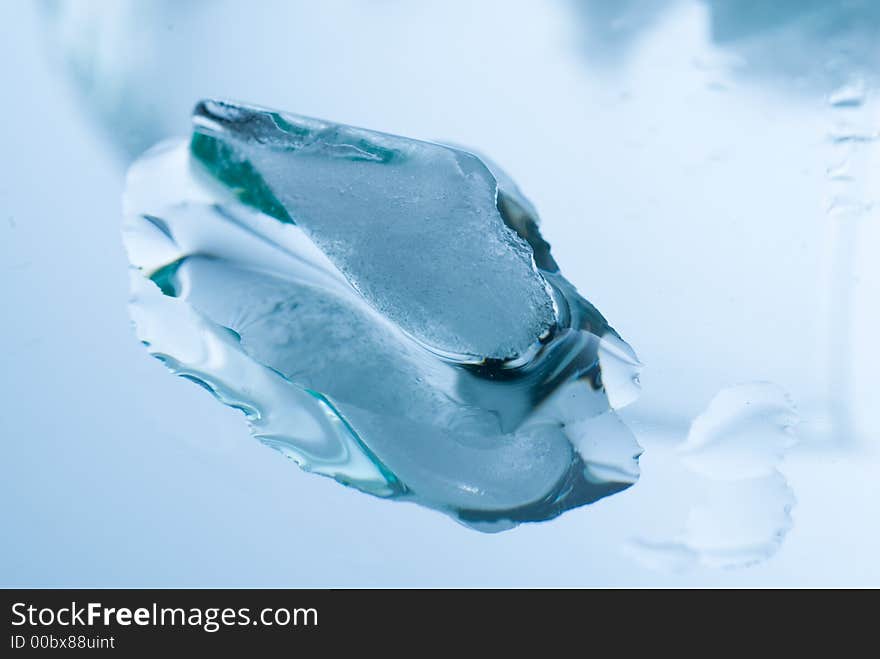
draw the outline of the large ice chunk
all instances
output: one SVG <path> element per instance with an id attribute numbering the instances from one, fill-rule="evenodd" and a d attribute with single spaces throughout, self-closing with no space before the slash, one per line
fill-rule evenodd
<path id="1" fill-rule="evenodd" d="M 512 359 L 528 351 L 555 324 L 551 295 L 534 264 L 531 248 L 504 223 L 496 203 L 497 180 L 477 156 L 449 147 L 258 108 L 207 100 L 196 107 L 192 153 L 229 187 L 240 189 L 240 199 L 279 219 L 297 223 L 355 287 L 379 311 L 420 342 L 439 353 L 482 358 Z"/>
<path id="2" fill-rule="evenodd" d="M 499 530 L 521 521 L 541 520 L 623 489 L 636 481 L 638 445 L 612 409 L 634 397 L 638 364 L 631 349 L 561 275 L 538 231 L 535 210 L 506 175 L 466 151 L 213 101 L 198 105 L 192 141 L 157 146 L 132 166 L 128 176 L 124 238 L 134 272 L 132 309 L 141 341 L 175 373 L 200 383 L 226 404 L 244 410 L 256 437 L 309 469 L 376 495 L 417 501 L 484 530 Z"/>

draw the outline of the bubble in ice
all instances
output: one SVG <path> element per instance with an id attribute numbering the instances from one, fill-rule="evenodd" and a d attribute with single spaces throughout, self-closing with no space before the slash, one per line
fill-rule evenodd
<path id="1" fill-rule="evenodd" d="M 544 520 L 627 488 L 638 479 L 638 443 L 613 410 L 637 396 L 639 363 L 632 349 L 561 274 L 539 232 L 535 208 L 498 167 L 466 150 L 228 102 L 204 100 L 196 108 L 191 140 L 160 143 L 131 166 L 126 186 L 124 240 L 133 269 L 131 311 L 141 342 L 173 372 L 205 387 L 221 402 L 244 411 L 254 437 L 296 461 L 301 467 L 377 496 L 412 501 L 444 512 L 482 531 L 504 530 L 520 522 Z"/>

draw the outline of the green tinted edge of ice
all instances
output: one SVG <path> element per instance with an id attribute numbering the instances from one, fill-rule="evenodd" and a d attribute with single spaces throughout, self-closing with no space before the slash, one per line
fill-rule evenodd
<path id="1" fill-rule="evenodd" d="M 378 457 L 366 444 L 356 431 L 329 399 L 320 392 L 304 387 L 303 390 L 331 410 L 335 417 L 346 429 L 356 446 L 378 471 L 384 479 L 389 489 L 387 492 L 368 492 L 380 497 L 401 496 L 408 492 L 408 488 L 397 477 Z M 350 481 L 344 477 L 336 476 L 334 480 L 348 486 L 359 487 L 356 481 Z M 298 386 L 280 372 L 275 371 L 282 377 L 293 385 Z"/>
<path id="2" fill-rule="evenodd" d="M 207 168 L 210 174 L 226 185 L 240 202 L 285 223 L 294 223 L 285 209 L 268 187 L 263 179 L 247 159 L 227 144 L 215 137 L 194 130 L 190 144 L 190 150 L 194 157 Z"/>
<path id="3" fill-rule="evenodd" d="M 335 480 L 345 485 L 353 486 L 378 496 L 400 496 L 406 492 L 407 488 L 369 448 L 355 430 L 327 397 L 320 392 L 298 385 L 278 370 L 265 366 L 292 386 L 301 389 L 330 411 L 348 434 L 354 445 L 378 471 L 388 488 L 365 487 L 356 479 L 349 478 L 343 473 L 339 472 L 331 475 Z M 257 407 L 248 402 L 236 401 L 234 396 L 197 374 L 188 370 L 168 355 L 156 355 L 167 367 L 178 375 L 197 384 L 209 392 L 220 402 L 243 412 L 249 420 L 258 415 Z M 165 297 L 176 298 L 179 292 L 177 273 L 185 259 L 178 259 L 173 262 L 154 271 L 147 278 L 155 284 Z M 226 331 L 237 342 L 241 342 L 241 335 L 229 326 L 214 324 L 218 329 Z M 145 345 L 150 346 L 150 341 L 144 341 Z M 263 443 L 272 444 L 264 439 Z"/>
<path id="4" fill-rule="evenodd" d="M 178 293 L 178 289 L 176 281 L 176 275 L 183 259 L 178 259 L 167 265 L 161 267 L 148 275 L 148 278 L 155 283 L 163 294 L 169 297 L 177 297 Z"/>
<path id="5" fill-rule="evenodd" d="M 283 222 L 296 223 L 246 156 L 231 145 L 215 136 L 195 128 L 191 137 L 190 150 L 194 157 L 206 167 L 211 175 L 229 187 L 239 201 Z M 276 112 L 267 112 L 268 117 L 274 125 L 294 142 L 294 148 L 300 148 L 316 138 L 318 131 L 295 125 Z M 349 149 L 348 158 L 354 160 L 361 159 L 386 163 L 394 159 L 396 152 L 360 139 L 356 144 L 346 145 Z"/>

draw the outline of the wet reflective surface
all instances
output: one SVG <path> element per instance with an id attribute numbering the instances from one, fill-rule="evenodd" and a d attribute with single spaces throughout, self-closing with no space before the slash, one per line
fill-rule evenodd
<path id="1" fill-rule="evenodd" d="M 4 345 L 3 494 L 2 522 L 24 539 L 4 548 L 4 583 L 365 584 L 769 584 L 877 584 L 878 534 L 864 515 L 880 501 L 877 479 L 876 337 L 880 332 L 877 201 L 877 15 L 872 2 L 739 3 L 706 1 L 659 3 L 491 3 L 410 5 L 394 2 L 323 5 L 267 2 L 248 12 L 233 3 L 51 2 L 2 6 L 3 20 L 17 28 L 5 43 L 5 86 L 32 90 L 25 101 L 5 104 L 1 136 L 9 158 L 3 176 Z M 474 533 L 416 506 L 392 506 L 303 475 L 249 439 L 240 417 L 147 359 L 129 327 L 127 265 L 118 230 L 124 171 L 136 155 L 161 138 L 188 133 L 188 117 L 196 98 L 219 96 L 245 99 L 398 134 L 478 147 L 507 169 L 541 213 L 543 233 L 568 279 L 606 315 L 644 361 L 641 398 L 622 415 L 644 449 L 639 483 L 622 493 L 549 522 L 493 536 Z M 704 480 L 680 448 L 727 390 L 759 381 L 780 392 L 796 411 L 795 444 L 783 454 L 763 486 L 741 495 L 742 482 Z M 728 530 L 786 532 L 774 554 L 753 568 L 717 571 Z M 762 505 L 761 525 L 745 526 L 733 501 Z M 749 438 L 780 436 L 757 422 Z M 351 535 L 361 538 L 357 552 L 347 549 Z"/>

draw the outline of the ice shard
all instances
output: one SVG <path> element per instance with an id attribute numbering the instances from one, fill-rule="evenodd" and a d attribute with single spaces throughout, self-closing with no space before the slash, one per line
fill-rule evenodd
<path id="1" fill-rule="evenodd" d="M 498 167 L 465 150 L 222 101 L 203 101 L 196 106 L 192 139 L 156 146 L 131 167 L 126 189 L 124 239 L 133 269 L 131 310 L 141 341 L 174 372 L 200 383 L 224 403 L 244 410 L 256 438 L 296 460 L 303 467 L 375 495 L 417 501 L 483 530 L 502 530 L 519 522 L 542 520 L 624 489 L 637 480 L 638 444 L 612 410 L 635 397 L 639 364 L 632 350 L 561 274 L 539 232 L 536 210 Z"/>

